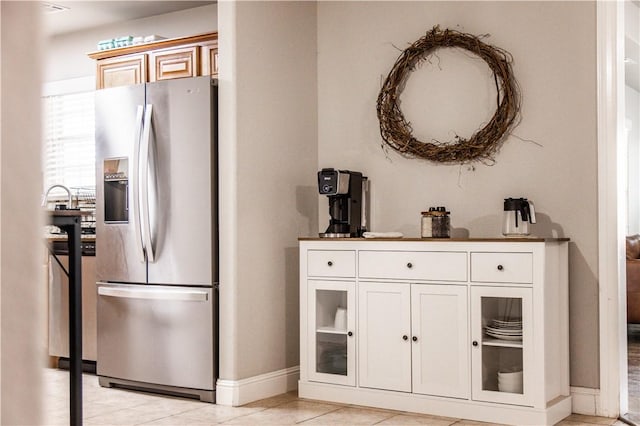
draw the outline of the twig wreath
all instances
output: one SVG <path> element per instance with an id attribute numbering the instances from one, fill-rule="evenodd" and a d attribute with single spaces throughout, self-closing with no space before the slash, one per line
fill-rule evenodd
<path id="1" fill-rule="evenodd" d="M 441 163 L 468 163 L 474 161 L 484 161 L 493 162 L 493 158 L 510 131 L 517 123 L 519 118 L 520 104 L 519 88 L 511 69 L 512 56 L 505 50 L 485 43 L 477 36 L 449 29 L 441 30 L 439 26 L 435 27 L 401 53 L 385 80 L 377 100 L 377 111 L 382 139 L 390 147 L 407 157 L 415 157 Z M 497 91 L 497 108 L 491 120 L 468 139 L 456 135 L 451 142 L 441 142 L 434 139 L 430 142 L 423 142 L 412 136 L 412 126 L 405 119 L 399 105 L 399 99 L 409 75 L 421 62 L 425 60 L 438 49 L 455 47 L 468 50 L 485 61 L 492 71 Z"/>

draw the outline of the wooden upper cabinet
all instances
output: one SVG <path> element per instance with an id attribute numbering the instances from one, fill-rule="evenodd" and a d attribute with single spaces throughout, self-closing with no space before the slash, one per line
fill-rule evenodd
<path id="1" fill-rule="evenodd" d="M 183 37 L 89 53 L 89 57 L 96 60 L 97 66 L 97 72 L 96 85 L 98 89 L 178 78 L 206 75 L 217 77 L 218 71 L 218 49 L 217 32 L 213 32 L 189 37 Z"/>
<path id="2" fill-rule="evenodd" d="M 130 85 L 139 84 L 147 81 L 147 57 L 143 54 L 127 55 L 120 57 L 107 58 L 97 62 L 97 78 L 96 80 L 97 88 L 108 88 L 126 85 Z"/>
<path id="3" fill-rule="evenodd" d="M 214 77 L 218 77 L 218 45 L 217 41 L 210 43 L 201 46 L 201 75 L 210 75 Z"/>
<path id="4" fill-rule="evenodd" d="M 197 76 L 200 65 L 200 49 L 197 45 L 192 47 L 169 49 L 158 51 L 153 51 L 149 53 L 150 68 L 149 81 L 154 82 L 169 79 Z"/>

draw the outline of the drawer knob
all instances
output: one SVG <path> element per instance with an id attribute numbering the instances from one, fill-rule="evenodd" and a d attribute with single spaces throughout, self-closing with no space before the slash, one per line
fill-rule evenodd
<path id="1" fill-rule="evenodd" d="M 413 336 L 412 339 L 414 342 L 417 342 L 418 340 L 417 336 Z"/>
<path id="2" fill-rule="evenodd" d="M 475 348 L 476 347 L 478 346 L 478 342 L 477 341 L 473 341 L 472 344 Z"/>
<path id="3" fill-rule="evenodd" d="M 350 337 L 354 336 L 353 335 L 353 332 L 351 331 L 350 331 L 346 334 Z"/>
<path id="4" fill-rule="evenodd" d="M 411 262 L 407 263 L 407 268 L 411 269 L 413 266 Z"/>
<path id="5" fill-rule="evenodd" d="M 500 272 L 501 271 L 504 269 L 503 265 L 498 265 L 497 268 Z"/>
<path id="6" fill-rule="evenodd" d="M 330 268 L 333 264 L 333 262 L 332 261 L 328 261 L 327 264 Z"/>
<path id="7" fill-rule="evenodd" d="M 408 340 L 408 336 L 407 335 L 403 335 L 402 338 L 404 341 Z"/>

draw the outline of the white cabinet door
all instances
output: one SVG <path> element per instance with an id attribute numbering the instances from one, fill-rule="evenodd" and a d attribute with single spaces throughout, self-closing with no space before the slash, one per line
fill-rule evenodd
<path id="1" fill-rule="evenodd" d="M 533 355 L 532 289 L 497 286 L 472 286 L 471 291 L 472 364 L 472 399 L 481 401 L 496 402 L 527 406 L 533 406 L 531 395 L 536 393 L 535 386 L 542 386 L 544 379 L 535 370 Z"/>
<path id="2" fill-rule="evenodd" d="M 403 283 L 359 282 L 358 301 L 358 360 L 359 386 L 363 387 L 410 392 L 411 388 L 411 375 L 410 284 Z"/>
<path id="3" fill-rule="evenodd" d="M 412 284 L 411 288 L 413 383 L 413 393 L 462 398 L 469 398 L 469 344 L 467 310 L 467 286 L 457 285 L 430 285 Z"/>
<path id="4" fill-rule="evenodd" d="M 308 352 L 309 380 L 321 382 L 355 386 L 355 282 L 349 282 L 308 280 L 308 287 Z"/>

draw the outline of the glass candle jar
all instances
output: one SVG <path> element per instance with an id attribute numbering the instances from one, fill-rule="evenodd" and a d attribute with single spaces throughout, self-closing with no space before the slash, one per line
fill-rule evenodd
<path id="1" fill-rule="evenodd" d="M 432 218 L 432 238 L 450 238 L 450 218 L 449 214 L 444 207 L 438 207 L 438 209 L 435 213 Z"/>
<path id="2" fill-rule="evenodd" d="M 430 207 L 428 211 L 422 212 L 421 223 L 421 238 L 450 238 L 450 212 L 446 211 L 446 207 L 440 206 L 442 207 Z"/>
<path id="3" fill-rule="evenodd" d="M 422 212 L 421 223 L 421 237 L 424 238 L 431 238 L 432 236 L 432 211 L 425 211 L 427 212 Z"/>

